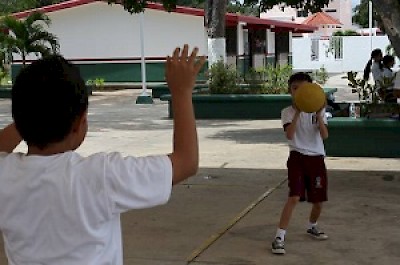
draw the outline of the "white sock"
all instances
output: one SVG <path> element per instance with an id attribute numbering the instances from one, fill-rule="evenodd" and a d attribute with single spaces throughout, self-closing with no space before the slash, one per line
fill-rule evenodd
<path id="1" fill-rule="evenodd" d="M 286 240 L 285 239 L 286 230 L 278 228 L 276 234 L 276 238 L 278 238 L 278 236 L 281 240 L 282 241 Z"/>
<path id="2" fill-rule="evenodd" d="M 317 222 L 313 223 L 309 222 L 308 227 L 308 229 L 311 229 L 317 226 Z"/>

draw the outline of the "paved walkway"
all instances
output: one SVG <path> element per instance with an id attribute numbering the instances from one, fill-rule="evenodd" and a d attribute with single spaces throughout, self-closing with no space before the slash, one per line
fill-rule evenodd
<path id="1" fill-rule="evenodd" d="M 395 265 L 400 264 L 400 163 L 400 159 L 354 158 L 338 158 L 328 157 L 326 161 L 329 172 L 329 201 L 325 207 L 320 223 L 330 236 L 330 240 L 323 242 L 314 241 L 305 235 L 309 205 L 305 203 L 299 204 L 293 216 L 287 238 L 287 256 L 274 256 L 270 251 L 270 243 L 274 235 L 280 212 L 287 195 L 285 164 L 288 150 L 279 121 L 255 120 L 198 120 L 198 127 L 200 146 L 200 170 L 198 174 L 174 188 L 171 200 L 167 205 L 150 209 L 130 212 L 123 215 L 123 227 L 125 264 L 156 265 L 177 265 L 181 264 L 208 265 L 316 264 L 338 265 L 369 264 L 380 264 Z M 168 119 L 167 104 L 156 100 L 153 105 L 135 105 L 135 97 L 140 93 L 136 89 L 93 95 L 89 110 L 89 132 L 85 142 L 77 151 L 84 155 L 100 151 L 119 151 L 127 155 L 166 154 L 171 151 L 172 121 Z M 0 100 L 1 127 L 10 121 L 10 100 Z M 0 252 L 0 265 L 6 264 L 4 254 Z M 23 151 L 27 148 L 22 144 L 18 149 Z"/>

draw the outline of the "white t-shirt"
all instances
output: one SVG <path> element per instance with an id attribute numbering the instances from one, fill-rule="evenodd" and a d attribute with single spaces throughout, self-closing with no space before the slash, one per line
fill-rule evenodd
<path id="1" fill-rule="evenodd" d="M 400 90 L 400 73 L 395 73 L 395 76 L 393 89 L 396 90 Z"/>
<path id="2" fill-rule="evenodd" d="M 380 64 L 377 62 L 373 62 L 371 67 L 371 71 L 375 84 L 375 85 L 379 86 L 379 84 L 380 83 L 376 82 L 382 78 L 383 71 L 380 67 Z"/>
<path id="3" fill-rule="evenodd" d="M 28 156 L 20 153 L 0 154 L 0 228 L 3 233 L 6 251 L 10 265 L 41 265 L 45 264 L 76 265 L 123 265 L 120 214 L 131 209 L 147 208 L 166 203 L 170 197 L 172 186 L 172 165 L 168 156 L 157 156 L 137 158 L 133 157 L 123 157 L 118 153 L 98 153 L 86 158 L 73 151 L 51 156 Z"/>
<path id="4" fill-rule="evenodd" d="M 316 117 L 316 113 L 310 113 L 300 112 L 299 119 L 297 120 L 296 129 L 293 139 L 289 141 L 289 147 L 290 151 L 296 151 L 301 153 L 305 155 L 315 156 L 316 155 L 325 155 L 325 151 L 323 141 L 320 135 Z M 289 106 L 282 110 L 281 115 L 282 126 L 286 125 L 291 123 L 295 115 L 296 111 L 293 106 Z M 324 109 L 321 113 L 324 123 L 327 124 L 327 120 Z"/>
<path id="5" fill-rule="evenodd" d="M 383 77 L 388 78 L 392 78 L 396 75 L 395 74 L 392 70 L 385 67 L 384 66 L 382 73 L 382 79 L 383 81 Z M 385 89 L 389 90 L 393 90 L 393 86 L 389 86 Z"/>

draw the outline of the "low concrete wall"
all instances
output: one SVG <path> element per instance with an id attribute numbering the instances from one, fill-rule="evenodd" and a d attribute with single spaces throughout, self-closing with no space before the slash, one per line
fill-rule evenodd
<path id="1" fill-rule="evenodd" d="M 376 119 L 339 117 L 341 118 L 333 118 L 328 120 L 329 138 L 325 141 L 325 145 L 327 156 L 342 157 L 371 157 L 394 158 L 400 158 L 400 143 L 399 139 L 400 131 L 400 120 L 385 118 L 376 118 Z"/>
<path id="2" fill-rule="evenodd" d="M 282 109 L 292 104 L 292 99 L 290 94 L 257 94 L 229 94 L 199 95 L 193 94 L 193 102 L 195 114 L 197 119 L 280 119 Z M 326 94 L 335 93 L 337 89 L 333 88 L 328 88 L 324 90 Z M 159 98 L 164 101 L 171 101 L 171 95 L 164 95 Z M 171 119 L 173 115 L 171 107 L 171 104 L 169 104 L 169 116 Z"/>

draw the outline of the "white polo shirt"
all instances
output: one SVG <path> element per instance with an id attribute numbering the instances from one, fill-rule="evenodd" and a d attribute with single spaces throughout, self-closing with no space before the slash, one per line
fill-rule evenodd
<path id="1" fill-rule="evenodd" d="M 294 136 L 292 140 L 288 140 L 289 146 L 290 151 L 296 151 L 301 153 L 305 155 L 315 156 L 316 155 L 325 155 L 325 151 L 323 141 L 321 137 L 316 117 L 316 113 L 309 113 L 301 112 L 297 121 L 296 126 L 296 130 Z M 281 112 L 281 116 L 282 126 L 292 123 L 293 119 L 295 115 L 296 111 L 292 106 L 284 108 Z M 327 120 L 324 109 L 321 114 L 323 118 L 324 123 L 327 124 Z"/>

